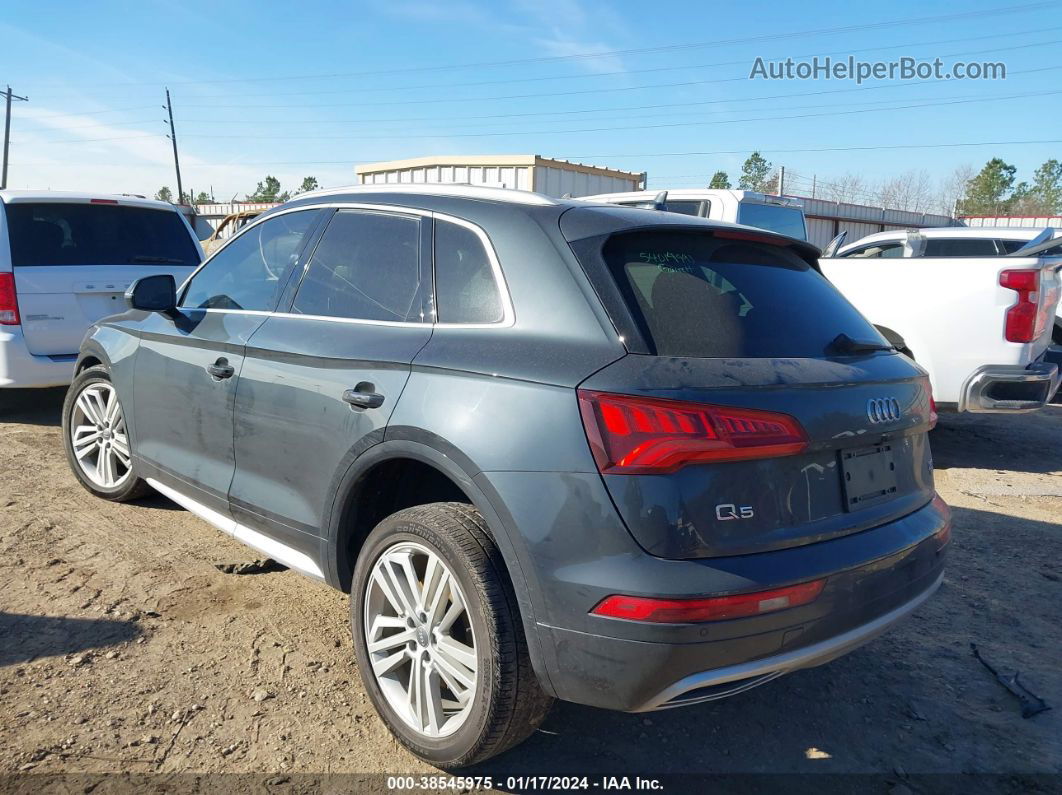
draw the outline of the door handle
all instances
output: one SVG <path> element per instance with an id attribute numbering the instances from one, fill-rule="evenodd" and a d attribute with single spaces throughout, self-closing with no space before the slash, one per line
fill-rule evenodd
<path id="1" fill-rule="evenodd" d="M 375 385 L 369 382 L 361 382 L 354 387 L 356 388 L 345 390 L 341 398 L 355 408 L 378 408 L 384 403 L 384 395 L 375 392 Z"/>
<path id="2" fill-rule="evenodd" d="M 221 380 L 229 378 L 233 376 L 235 372 L 234 367 L 229 364 L 227 359 L 223 357 L 216 360 L 214 364 L 208 365 L 205 369 L 213 378 Z"/>

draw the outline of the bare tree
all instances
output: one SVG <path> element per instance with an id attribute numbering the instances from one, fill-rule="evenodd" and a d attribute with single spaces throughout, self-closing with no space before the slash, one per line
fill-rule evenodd
<path id="1" fill-rule="evenodd" d="M 930 175 L 924 170 L 909 170 L 884 181 L 876 191 L 877 202 L 882 207 L 920 213 L 927 212 L 934 200 Z"/>
<path id="2" fill-rule="evenodd" d="M 956 168 L 952 173 L 941 180 L 936 200 L 931 208 L 938 213 L 951 216 L 955 214 L 957 206 L 966 194 L 967 185 L 976 173 L 975 168 L 967 163 Z"/>
<path id="3" fill-rule="evenodd" d="M 821 191 L 819 195 L 823 198 L 831 201 L 864 204 L 868 202 L 868 198 L 871 194 L 864 178 L 857 174 L 847 174 L 835 179 L 821 182 Z"/>

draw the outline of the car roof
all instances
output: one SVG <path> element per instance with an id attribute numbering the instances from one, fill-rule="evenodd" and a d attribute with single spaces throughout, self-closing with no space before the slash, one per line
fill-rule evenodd
<path id="1" fill-rule="evenodd" d="M 307 199 L 334 198 L 339 196 L 373 194 L 453 197 L 495 202 L 529 205 L 548 206 L 558 204 L 555 200 L 543 194 L 523 190 L 456 184 L 429 183 L 400 184 L 359 185 L 322 189 L 299 194 L 296 199 L 300 200 Z"/>
<path id="2" fill-rule="evenodd" d="M 88 192 L 59 191 L 4 190 L 0 192 L 0 201 L 6 204 L 21 203 L 88 203 L 94 200 L 103 200 L 125 206 L 136 206 L 162 210 L 178 211 L 178 207 L 170 203 L 127 194 L 92 193 Z"/>
<path id="3" fill-rule="evenodd" d="M 672 189 L 648 190 L 591 195 L 578 198 L 583 201 L 593 201 L 609 203 L 620 201 L 641 201 L 650 200 L 662 192 L 666 192 L 669 199 L 676 199 L 695 200 L 716 198 L 722 195 L 730 195 L 738 201 L 747 200 L 776 203 L 780 206 L 798 206 L 794 201 L 785 197 L 778 197 L 762 193 L 737 189 L 682 188 Z"/>

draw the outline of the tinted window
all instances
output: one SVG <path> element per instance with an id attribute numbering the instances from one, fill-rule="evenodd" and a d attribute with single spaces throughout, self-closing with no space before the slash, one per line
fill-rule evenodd
<path id="1" fill-rule="evenodd" d="M 904 248 L 903 244 L 896 242 L 888 242 L 869 245 L 855 250 L 841 256 L 853 258 L 902 258 L 904 253 Z"/>
<path id="2" fill-rule="evenodd" d="M 769 204 L 746 203 L 742 202 L 739 206 L 737 222 L 743 224 L 772 231 L 802 240 L 806 239 L 806 232 L 803 213 L 800 208 Z"/>
<path id="3" fill-rule="evenodd" d="M 420 219 L 406 216 L 354 211 L 340 211 L 333 217 L 313 254 L 291 310 L 295 313 L 366 320 L 419 322 L 423 319 L 420 295 Z"/>
<path id="4" fill-rule="evenodd" d="M 923 256 L 930 257 L 990 256 L 994 256 L 998 253 L 993 239 L 984 238 L 944 239 L 938 238 L 934 239 L 927 239 Z"/>
<path id="5" fill-rule="evenodd" d="M 606 243 L 602 255 L 646 339 L 658 355 L 701 357 L 824 357 L 830 344 L 841 332 L 855 339 L 881 342 L 881 337 L 824 277 L 790 251 L 769 245 L 728 241 L 697 233 L 657 231 L 615 235 Z"/>
<path id="6" fill-rule="evenodd" d="M 189 231 L 176 211 L 107 204 L 19 203 L 7 204 L 6 210 L 13 264 L 17 267 L 65 265 L 199 265 L 200 257 Z"/>
<path id="7" fill-rule="evenodd" d="M 435 280 L 437 321 L 447 323 L 493 323 L 503 319 L 502 302 L 487 253 L 480 238 L 469 228 L 440 220 L 435 226 Z"/>
<path id="8" fill-rule="evenodd" d="M 301 248 L 305 236 L 311 229 L 318 216 L 318 210 L 307 210 L 275 216 L 251 227 L 220 250 L 194 277 L 185 292 L 181 305 L 188 307 L 273 311 Z"/>

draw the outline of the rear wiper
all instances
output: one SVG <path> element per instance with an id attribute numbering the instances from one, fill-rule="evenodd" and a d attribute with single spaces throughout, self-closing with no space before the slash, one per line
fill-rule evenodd
<path id="1" fill-rule="evenodd" d="M 866 341 L 853 339 L 845 333 L 841 333 L 830 342 L 827 347 L 827 352 L 848 353 L 858 353 L 878 351 L 891 351 L 896 350 L 896 346 L 873 341 Z"/>
<path id="2" fill-rule="evenodd" d="M 169 257 L 146 255 L 138 255 L 131 258 L 131 262 L 140 263 L 155 263 L 178 264 L 184 264 L 184 260 Z"/>

